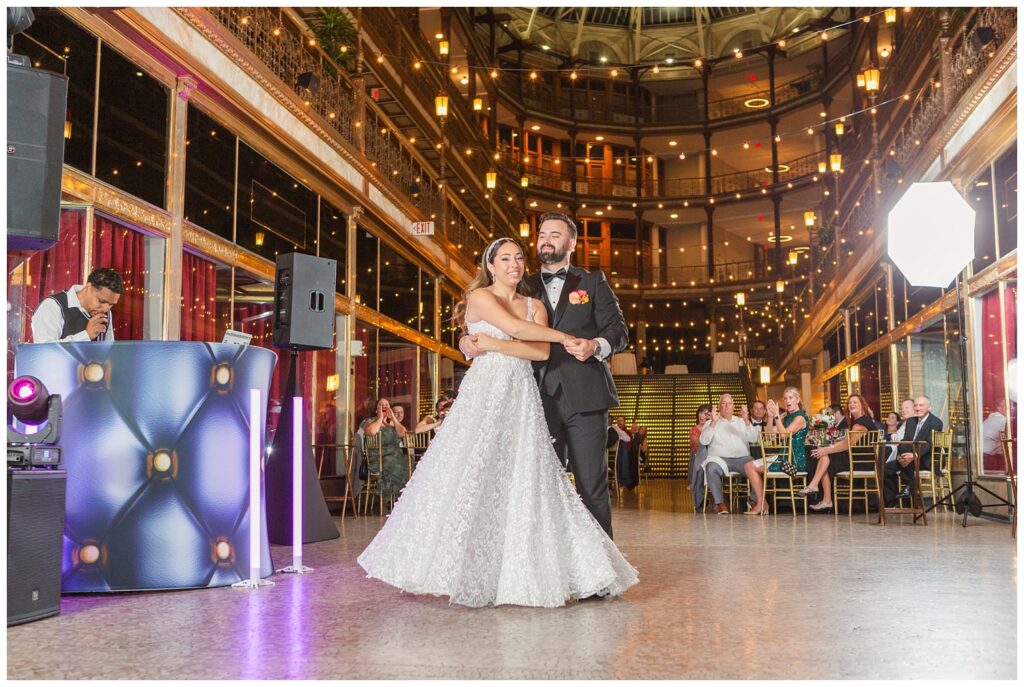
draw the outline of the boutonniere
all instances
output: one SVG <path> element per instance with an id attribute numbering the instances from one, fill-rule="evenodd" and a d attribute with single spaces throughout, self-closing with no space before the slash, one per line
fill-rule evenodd
<path id="1" fill-rule="evenodd" d="M 588 303 L 590 299 L 586 290 L 579 289 L 571 292 L 568 297 L 569 303 L 575 305 Z"/>

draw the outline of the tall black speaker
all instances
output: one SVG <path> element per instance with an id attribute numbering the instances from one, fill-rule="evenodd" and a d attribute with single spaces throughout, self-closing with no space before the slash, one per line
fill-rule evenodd
<path id="1" fill-rule="evenodd" d="M 8 248 L 19 250 L 47 249 L 58 241 L 62 167 L 64 151 L 64 127 L 67 104 L 67 77 L 52 72 L 11 64 L 10 57 L 7 68 L 7 103 L 7 214 Z"/>
<path id="2" fill-rule="evenodd" d="M 329 349 L 333 347 L 334 321 L 334 299 L 337 264 L 335 260 L 296 253 L 277 256 L 274 301 L 273 342 L 275 346 L 297 350 Z"/>
<path id="3" fill-rule="evenodd" d="M 7 491 L 7 625 L 14 625 L 58 614 L 60 610 L 62 548 L 65 506 L 66 470 L 15 470 L 9 469 Z"/>

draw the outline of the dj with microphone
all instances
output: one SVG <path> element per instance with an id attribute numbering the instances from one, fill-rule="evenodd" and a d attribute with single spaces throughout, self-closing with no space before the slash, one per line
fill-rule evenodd
<path id="1" fill-rule="evenodd" d="M 40 303 L 31 319 L 34 343 L 82 341 L 114 341 L 111 312 L 123 293 L 124 287 L 122 276 L 111 268 L 97 268 L 90 273 L 85 285 L 75 285 L 65 291 L 51 295 Z"/>

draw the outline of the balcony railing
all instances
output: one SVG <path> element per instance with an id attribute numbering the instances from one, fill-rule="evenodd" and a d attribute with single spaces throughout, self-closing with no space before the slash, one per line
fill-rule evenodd
<path id="1" fill-rule="evenodd" d="M 335 63 L 317 46 L 308 46 L 303 28 L 298 26 L 289 13 L 270 8 L 254 7 L 211 7 L 207 11 L 284 83 L 314 112 L 327 122 L 329 132 L 357 149 L 362 149 L 369 167 L 377 169 L 381 178 L 398 197 L 406 198 L 423 213 L 424 218 L 440 221 L 442 196 L 436 182 L 438 171 L 424 168 L 381 110 L 368 98 L 363 99 L 366 121 L 361 121 L 358 92 L 349 74 Z M 478 255 L 490 240 L 491 227 L 481 227 L 471 221 L 450 201 L 447 208 L 447 226 L 436 225 L 436 234 L 459 248 L 462 256 Z M 298 76 L 310 72 L 319 79 L 319 87 L 316 93 L 297 87 Z M 450 139 L 452 146 L 469 147 L 470 136 L 456 123 Z M 383 21 L 381 12 L 373 10 L 361 13 L 364 25 L 374 26 Z M 482 180 L 485 165 L 478 163 L 471 166 Z M 418 79 L 405 80 L 413 89 L 424 87 Z M 507 214 L 506 204 L 498 198 L 494 207 Z M 420 94 L 432 104 L 436 92 Z M 392 24 L 385 35 L 396 35 Z M 478 138 L 472 145 L 479 146 Z"/>
<path id="2" fill-rule="evenodd" d="M 516 70 L 502 70 L 498 78 L 499 89 L 531 110 L 544 113 L 552 113 L 579 121 L 624 124 L 698 124 L 704 121 L 702 92 L 696 91 L 688 92 L 687 97 L 646 95 L 642 98 L 629 94 L 577 87 L 572 89 L 562 84 L 556 89 L 552 80 L 561 79 L 561 75 L 539 72 L 537 79 L 529 79 Z M 765 88 L 742 95 L 713 100 L 708 103 L 709 119 L 713 121 L 755 113 L 760 110 L 745 106 L 746 102 L 754 98 L 771 101 L 770 89 Z M 820 72 L 813 71 L 776 85 L 775 92 L 776 107 L 780 107 L 820 90 L 823 85 Z M 848 44 L 828 60 L 838 68 L 849 60 L 850 50 Z M 570 102 L 575 92 L 575 103 Z"/>
<path id="3" fill-rule="evenodd" d="M 640 197 L 679 198 L 703 198 L 707 196 L 704 177 L 684 177 L 686 178 L 642 179 Z M 772 173 L 762 168 L 729 173 L 712 177 L 711 192 L 714 196 L 739 193 L 755 193 L 772 186 Z M 578 175 L 576 184 L 577 194 L 583 196 L 636 198 L 636 180 L 623 177 L 607 177 L 596 175 Z M 541 163 L 550 164 L 550 169 L 538 169 L 527 166 L 526 173 L 530 184 L 571 194 L 572 182 L 568 164 L 554 165 L 553 160 L 545 159 Z M 814 153 L 780 163 L 789 168 L 779 174 L 779 183 L 787 183 L 810 177 L 818 173 L 818 163 L 825 158 L 824 153 Z M 519 176 L 515 169 L 519 166 L 520 152 L 503 143 L 500 149 L 503 158 L 511 161 L 512 168 L 505 167 L 506 182 L 516 186 L 519 182 Z"/>

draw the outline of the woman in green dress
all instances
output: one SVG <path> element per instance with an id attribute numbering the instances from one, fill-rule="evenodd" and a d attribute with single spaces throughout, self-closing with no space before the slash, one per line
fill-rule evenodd
<path id="1" fill-rule="evenodd" d="M 381 461 L 377 461 L 376 456 L 370 455 L 366 456 L 369 474 L 380 476 L 379 488 L 383 498 L 392 499 L 403 488 L 409 477 L 408 455 L 401 443 L 408 431 L 397 418 L 387 398 L 381 398 L 377 401 L 375 415 L 363 421 L 361 428 L 367 436 L 380 434 L 381 448 Z"/>
<path id="2" fill-rule="evenodd" d="M 809 419 L 802 407 L 800 393 L 795 387 L 789 387 L 784 390 L 783 399 L 784 414 L 780 413 L 780 409 L 774 400 L 769 400 L 766 405 L 768 422 L 762 432 L 786 432 L 791 434 L 791 459 L 799 471 L 806 471 L 805 441 L 810 429 Z M 757 503 L 747 513 L 753 515 L 760 515 L 767 507 L 764 497 L 764 487 L 761 475 L 765 469 L 763 461 L 757 466 L 758 461 L 753 461 L 745 465 L 745 473 L 756 495 Z M 767 470 L 774 472 L 781 471 L 780 460 L 769 464 Z"/>

